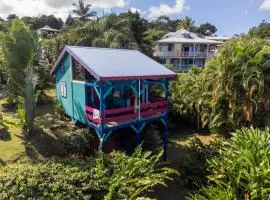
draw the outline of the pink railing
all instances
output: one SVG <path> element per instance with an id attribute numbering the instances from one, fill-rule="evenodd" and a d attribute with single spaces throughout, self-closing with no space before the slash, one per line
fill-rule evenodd
<path id="1" fill-rule="evenodd" d="M 95 109 L 88 106 L 86 106 L 87 116 L 88 119 L 95 122 L 95 123 L 102 124 L 100 123 L 118 122 L 125 121 L 134 120 L 138 117 L 138 113 L 135 110 L 133 106 L 124 108 L 114 109 L 107 110 L 102 113 L 100 113 L 100 116 L 104 116 L 104 119 L 96 118 L 94 120 L 93 114 L 94 110 Z M 144 117 L 148 117 L 156 115 L 162 113 L 167 112 L 168 102 L 163 100 L 157 102 L 151 103 L 141 104 L 140 108 L 141 106 L 140 116 Z"/>

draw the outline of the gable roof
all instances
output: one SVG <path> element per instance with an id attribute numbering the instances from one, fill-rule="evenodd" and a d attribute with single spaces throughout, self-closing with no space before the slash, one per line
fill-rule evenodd
<path id="1" fill-rule="evenodd" d="M 49 27 L 51 26 L 45 25 L 44 27 L 40 28 L 40 30 L 47 31 L 60 32 L 59 30 Z"/>
<path id="2" fill-rule="evenodd" d="M 98 80 L 115 80 L 132 79 L 136 79 L 143 78 L 141 79 L 154 78 L 172 78 L 176 77 L 176 74 L 162 65 L 152 59 L 148 57 L 136 50 L 117 49 L 99 48 L 86 47 L 74 46 L 66 46 L 59 57 L 51 71 L 53 73 L 61 61 L 64 55 L 68 53 L 76 60 L 90 73 Z"/>
<path id="3" fill-rule="evenodd" d="M 171 32 L 163 36 L 162 39 L 159 40 L 155 43 L 188 43 L 209 44 L 220 44 L 223 42 L 207 39 L 200 37 L 196 34 L 188 31 L 184 29 L 181 29 L 176 32 Z"/>

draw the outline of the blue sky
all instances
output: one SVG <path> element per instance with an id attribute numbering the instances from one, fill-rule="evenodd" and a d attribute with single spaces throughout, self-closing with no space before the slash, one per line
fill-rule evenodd
<path id="1" fill-rule="evenodd" d="M 248 32 L 249 28 L 257 25 L 264 19 L 270 22 L 270 8 L 261 8 L 263 1 L 257 0 L 186 0 L 187 8 L 182 11 L 182 12 L 170 15 L 172 19 L 173 18 L 181 18 L 187 15 L 195 20 L 197 25 L 202 23 L 209 22 L 215 25 L 218 30 L 217 34 L 222 35 L 232 35 L 236 33 L 243 33 Z M 129 5 L 127 7 L 131 8 L 131 7 L 139 9 L 143 12 L 148 10 L 152 6 L 159 7 L 162 3 L 168 5 L 172 7 L 175 5 L 175 0 L 131 0 Z M 142 13 L 143 15 L 147 17 L 147 13 Z M 118 12 L 124 10 L 122 9 L 118 9 Z"/>
<path id="2" fill-rule="evenodd" d="M 94 10 L 98 11 L 99 15 L 102 15 L 103 10 L 107 13 L 112 11 L 118 13 L 126 11 L 130 9 L 134 11 L 138 10 L 142 16 L 150 20 L 154 19 L 160 15 L 167 15 L 174 19 L 186 16 L 192 17 L 196 22 L 197 25 L 207 22 L 214 24 L 218 30 L 217 35 L 230 35 L 247 32 L 249 28 L 258 25 L 264 18 L 270 23 L 270 0 L 84 0 L 88 3 L 92 4 Z M 78 0 L 0 0 L 0 17 L 5 18 L 11 13 L 15 13 L 19 16 L 36 16 L 44 14 L 53 14 L 59 17 L 63 18 L 63 20 L 73 11 L 72 3 Z"/>

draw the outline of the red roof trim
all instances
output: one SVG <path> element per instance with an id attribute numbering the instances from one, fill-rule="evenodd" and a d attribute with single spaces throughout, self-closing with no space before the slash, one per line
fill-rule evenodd
<path id="1" fill-rule="evenodd" d="M 143 79 L 154 79 L 169 78 L 175 78 L 177 77 L 176 73 L 175 75 L 156 75 L 152 76 L 148 75 L 144 76 L 133 76 L 117 77 L 101 77 L 100 80 L 103 81 L 118 80 L 128 80 Z"/>
<path id="2" fill-rule="evenodd" d="M 65 46 L 57 60 L 56 61 L 53 67 L 50 72 L 51 75 L 55 70 L 57 67 L 59 63 L 65 54 L 66 52 L 66 48 Z"/>

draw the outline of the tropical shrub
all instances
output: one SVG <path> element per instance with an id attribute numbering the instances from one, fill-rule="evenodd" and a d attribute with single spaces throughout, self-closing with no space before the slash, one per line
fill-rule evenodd
<path id="1" fill-rule="evenodd" d="M 208 178 L 213 185 L 202 189 L 200 194 L 193 196 L 192 199 L 262 199 L 270 199 L 270 129 L 266 128 L 264 131 L 252 128 L 243 128 L 236 131 L 232 138 L 227 141 L 224 141 L 220 146 L 219 155 L 214 157 L 209 160 L 209 169 L 212 171 Z M 214 193 L 222 195 L 218 198 Z"/>
<path id="2" fill-rule="evenodd" d="M 0 44 L 0 83 L 2 84 L 6 84 L 7 78 L 7 73 L 6 64 L 6 60 L 4 56 L 4 53 Z M 1 40 L 1 32 L 0 34 L 0 42 Z"/>
<path id="3" fill-rule="evenodd" d="M 38 77 L 36 75 L 34 71 L 34 58 L 37 51 L 37 42 L 34 37 L 31 33 L 29 29 L 22 21 L 18 20 L 14 20 L 9 30 L 9 34 L 4 37 L 4 43 L 3 47 L 4 51 L 4 55 L 6 59 L 7 65 L 7 72 L 8 78 L 3 93 L 7 97 L 12 99 L 16 99 L 21 96 L 20 103 L 18 110 L 21 122 L 24 133 L 28 134 L 31 133 L 34 127 L 34 123 L 35 113 L 37 98 L 39 94 L 36 90 L 37 81 Z"/>
<path id="4" fill-rule="evenodd" d="M 151 152 L 144 152 L 138 147 L 132 156 L 127 156 L 123 153 L 115 152 L 109 155 L 100 154 L 96 160 L 79 161 L 77 160 L 64 160 L 66 161 L 54 160 L 46 161 L 38 163 L 28 162 L 14 163 L 1 168 L 0 175 L 0 199 L 90 199 L 104 199 L 108 200 L 119 199 L 134 199 L 143 198 L 145 192 L 150 191 L 154 186 L 161 185 L 165 185 L 165 180 L 170 180 L 172 175 L 177 173 L 174 170 L 160 166 L 159 161 L 162 154 L 151 155 Z"/>
<path id="5" fill-rule="evenodd" d="M 218 187 L 210 186 L 209 187 L 205 187 L 200 190 L 200 194 L 196 194 L 190 197 L 187 197 L 188 200 L 235 200 L 237 199 L 234 195 L 231 188 L 223 188 L 222 186 Z"/>
<path id="6" fill-rule="evenodd" d="M 208 62 L 204 70 L 192 69 L 186 74 L 181 74 L 175 83 L 171 83 L 171 98 L 173 107 L 179 114 L 191 116 L 190 118 L 197 123 L 198 127 L 208 127 L 214 132 L 218 131 L 229 132 L 234 130 L 242 126 L 247 126 L 251 125 L 258 126 L 264 126 L 266 123 L 266 115 L 270 108 L 270 45 L 269 40 L 264 40 L 256 38 L 252 38 L 247 36 L 244 36 L 230 40 L 222 45 L 216 58 Z"/>
<path id="7" fill-rule="evenodd" d="M 64 113 L 64 109 L 63 105 L 59 103 L 56 101 L 54 103 L 54 110 L 56 114 L 57 114 L 59 119 L 61 119 L 61 117 Z"/>
<path id="8" fill-rule="evenodd" d="M 181 181 L 183 186 L 193 188 L 200 188 L 203 186 L 207 185 L 208 181 L 207 176 L 210 175 L 210 171 L 208 169 L 208 160 L 217 155 L 219 155 L 218 151 L 222 140 L 220 139 L 213 141 L 208 144 L 203 144 L 200 139 L 196 138 L 192 140 L 188 146 L 186 146 L 186 151 L 179 168 Z"/>
<path id="9" fill-rule="evenodd" d="M 84 157 L 94 155 L 95 151 L 95 150 L 92 144 L 93 144 L 94 138 L 89 132 L 89 129 L 77 129 L 77 130 L 65 133 L 64 134 L 60 136 L 59 140 L 65 150 L 69 155 L 73 155 L 82 156 Z"/>

